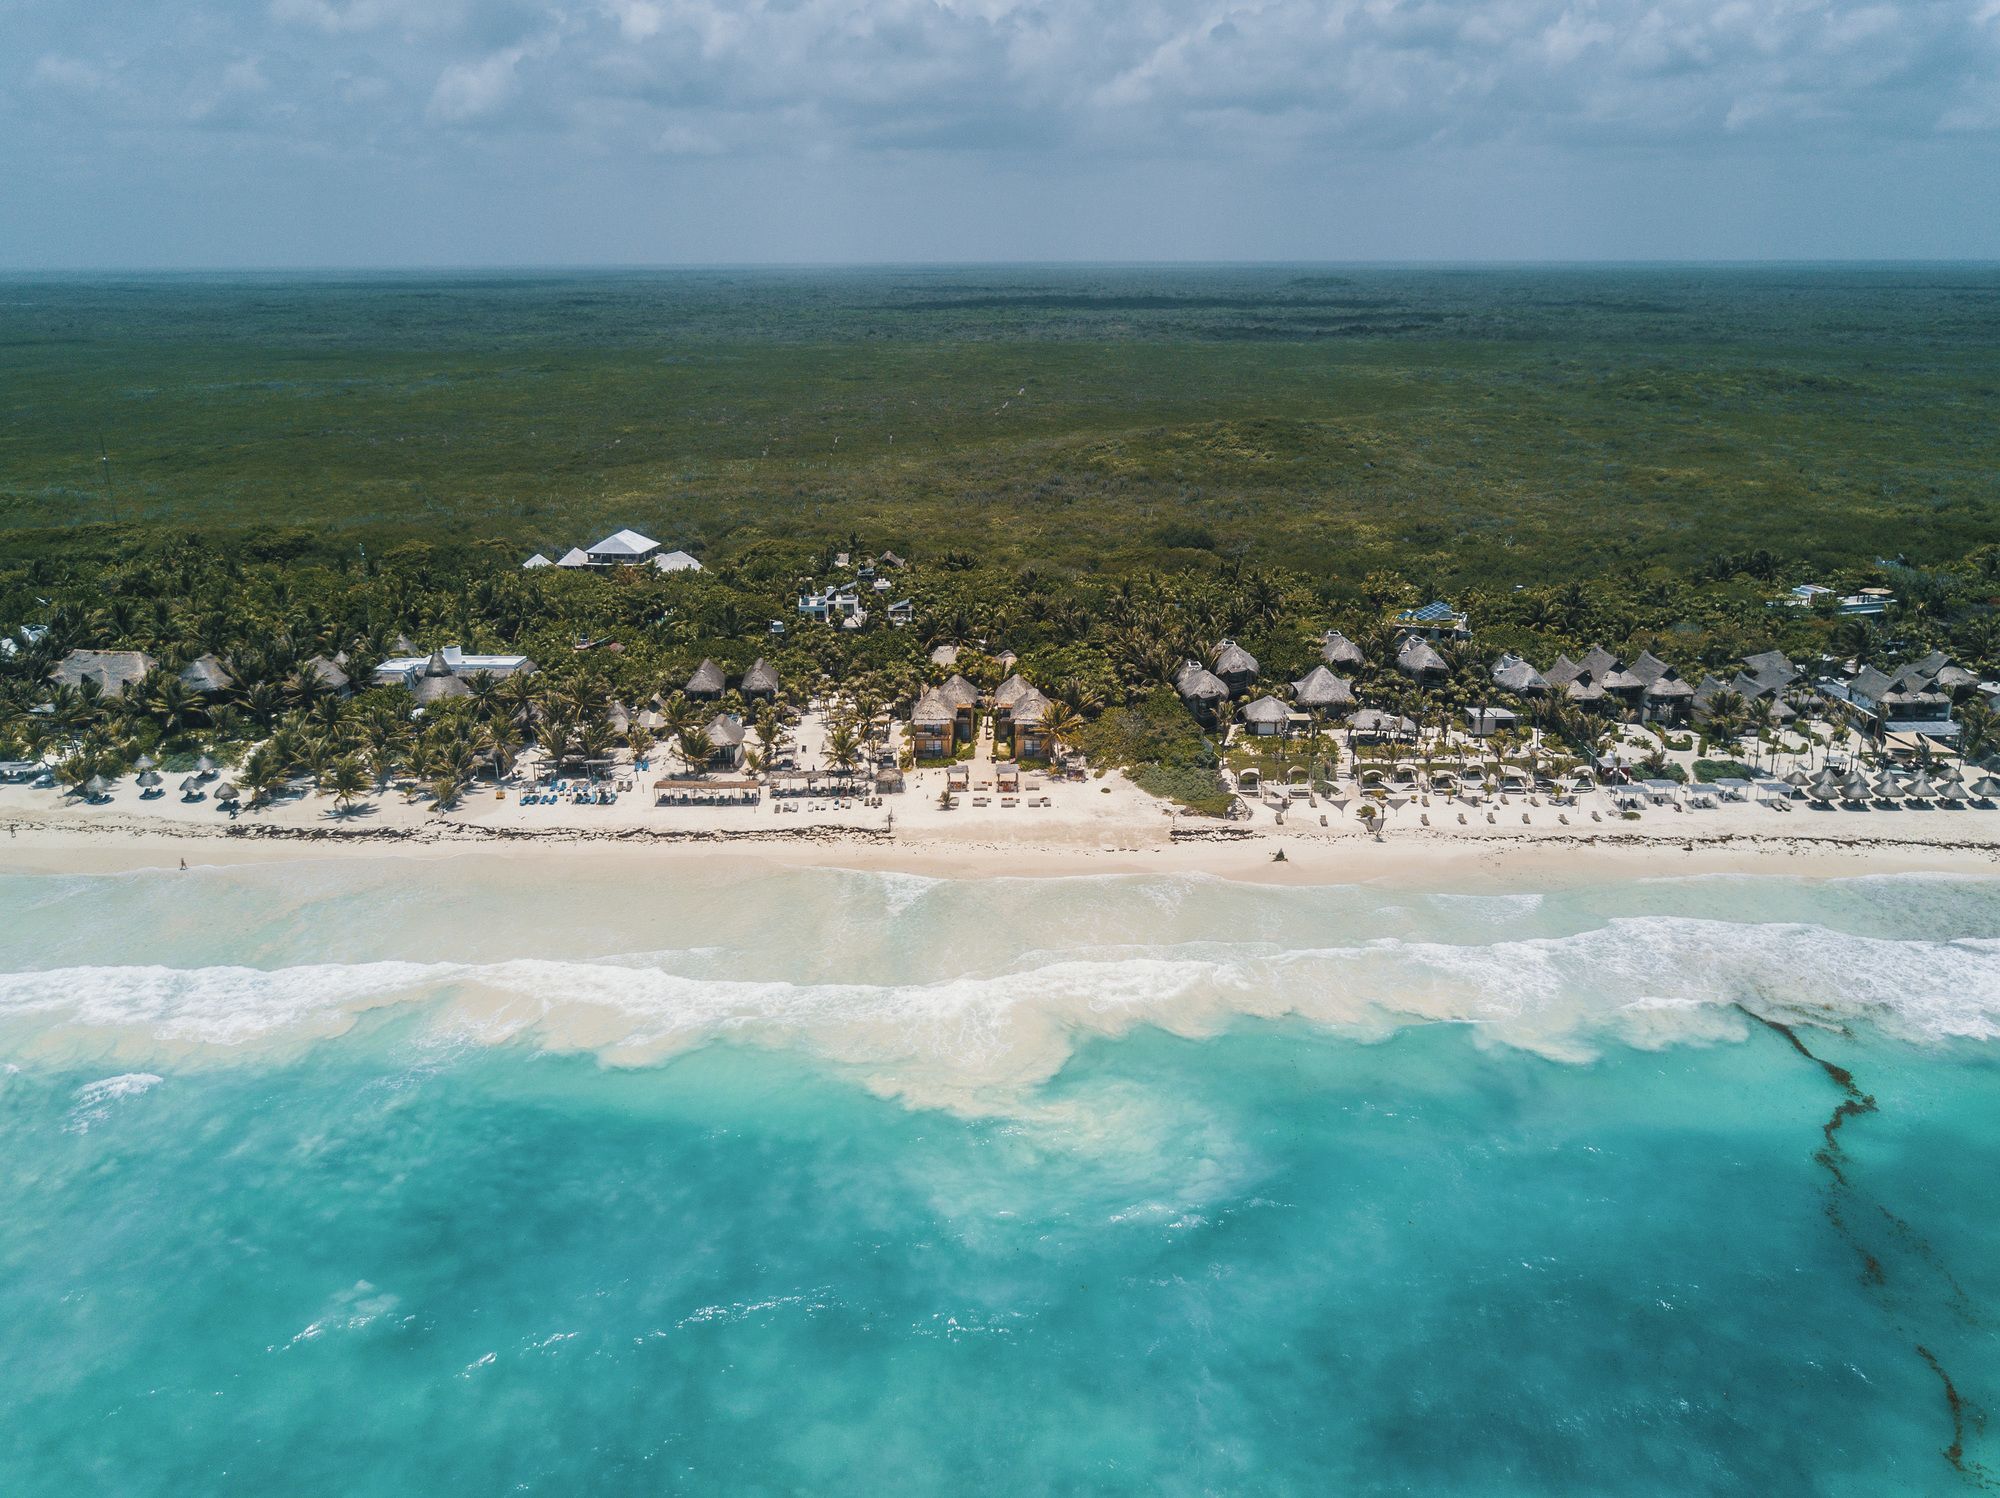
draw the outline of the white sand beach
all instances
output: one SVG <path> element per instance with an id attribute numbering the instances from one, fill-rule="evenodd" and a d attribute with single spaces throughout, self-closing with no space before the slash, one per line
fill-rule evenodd
<path id="1" fill-rule="evenodd" d="M 653 862 L 723 856 L 967 878 L 1170 871 L 1276 883 L 1341 883 L 1382 879 L 1439 885 L 1586 879 L 1596 869 L 1622 877 L 1736 870 L 1834 876 L 1911 871 L 2000 874 L 2000 810 L 1976 806 L 1851 808 L 1798 801 L 1787 810 L 1736 801 L 1705 809 L 1658 806 L 1622 817 L 1604 792 L 1587 793 L 1565 807 L 1518 795 L 1476 807 L 1440 796 L 1414 797 L 1389 812 L 1378 837 L 1354 815 L 1352 803 L 1296 801 L 1280 823 L 1272 807 L 1257 803 L 1246 821 L 1184 815 L 1115 772 L 1082 781 L 1049 780 L 1031 799 L 974 791 L 942 806 L 944 769 L 912 773 L 907 790 L 873 805 L 812 799 L 738 807 L 657 806 L 649 793 L 626 793 L 615 805 L 523 805 L 518 791 L 474 790 L 447 813 L 391 792 L 341 813 L 329 797 L 302 791 L 233 815 L 211 801 L 141 800 L 128 781 L 100 806 L 24 786 L 0 786 L 0 871 L 73 872 L 340 856 L 614 857 Z"/>

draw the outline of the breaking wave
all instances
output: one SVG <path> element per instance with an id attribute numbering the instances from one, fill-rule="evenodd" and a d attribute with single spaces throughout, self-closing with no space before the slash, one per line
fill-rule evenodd
<path id="1" fill-rule="evenodd" d="M 596 960 L 515 959 L 488 963 L 392 961 L 276 967 L 77 966 L 0 976 L 0 1049 L 48 1060 L 247 1057 L 344 1033 L 369 1011 L 408 1012 L 429 1045 L 522 1043 L 597 1055 L 610 1065 L 642 1066 L 716 1039 L 801 1048 L 859 1072 L 878 1090 L 914 1101 L 977 1109 L 1053 1076 L 1083 1039 L 1152 1026 L 1189 1037 L 1211 1034 L 1238 1018 L 1294 1019 L 1370 1039 L 1422 1022 L 1475 1025 L 1482 1040 L 1568 1061 L 1586 1061 L 1608 1044 L 1650 1047 L 1740 1039 L 1746 1029 L 1737 1005 L 1793 1023 L 1864 1023 L 1912 1042 L 2000 1038 L 2000 940 L 1898 940 L 1803 924 L 1752 924 L 1669 916 L 1630 916 L 1575 934 L 1463 945 L 1392 938 L 1290 951 L 1248 941 L 1031 953 L 1012 969 L 929 981 L 833 983 L 689 975 L 685 952 Z"/>

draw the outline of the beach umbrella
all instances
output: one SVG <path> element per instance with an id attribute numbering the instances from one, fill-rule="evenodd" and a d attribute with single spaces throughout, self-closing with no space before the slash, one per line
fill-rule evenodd
<path id="1" fill-rule="evenodd" d="M 1859 802 L 1869 800 L 1872 794 L 1872 788 L 1866 778 L 1857 769 L 1841 784 L 1840 793 L 1842 799 L 1852 802 Z"/>
<path id="2" fill-rule="evenodd" d="M 196 760 L 196 770 L 200 775 L 205 777 L 214 775 L 218 769 L 216 762 L 207 754 L 203 754 Z"/>
<path id="3" fill-rule="evenodd" d="M 1981 799 L 1991 799 L 2000 795 L 2000 782 L 1989 775 L 1982 775 L 1970 787 L 1971 793 Z"/>
<path id="4" fill-rule="evenodd" d="M 1874 792 L 1877 799 L 1892 800 L 1902 793 L 1902 789 L 1891 774 L 1884 772 L 1874 782 Z"/>
<path id="5" fill-rule="evenodd" d="M 1784 783 L 1794 788 L 1804 788 L 1811 784 L 1811 777 L 1806 774 L 1804 770 L 1795 768 L 1792 772 L 1783 777 Z"/>
<path id="6" fill-rule="evenodd" d="M 1947 802 L 1959 802 L 1965 800 L 1967 795 L 1966 786 L 1955 768 L 1937 783 L 1938 799 Z"/>
<path id="7" fill-rule="evenodd" d="M 93 775 L 85 783 L 83 787 L 86 796 L 93 798 L 103 796 L 108 792 L 109 786 L 101 775 Z"/>
<path id="8" fill-rule="evenodd" d="M 221 802 L 228 802 L 240 800 L 240 794 L 237 788 L 230 782 L 224 781 L 216 787 L 215 794 L 216 799 Z"/>
<path id="9" fill-rule="evenodd" d="M 142 787 L 149 788 L 160 785 L 163 778 L 154 770 L 148 768 L 136 777 L 136 783 Z"/>
<path id="10" fill-rule="evenodd" d="M 1911 781 L 1904 791 L 1909 799 L 1921 801 L 1932 801 L 1938 799 L 1938 789 L 1925 774 L 1920 772 Z"/>
<path id="11" fill-rule="evenodd" d="M 191 794 L 200 788 L 200 782 L 196 777 L 190 776 L 183 779 L 179 787 L 180 791 L 184 794 Z"/>
<path id="12" fill-rule="evenodd" d="M 157 762 L 151 755 L 141 753 L 134 763 L 134 768 L 141 772 L 147 772 L 155 769 Z"/>

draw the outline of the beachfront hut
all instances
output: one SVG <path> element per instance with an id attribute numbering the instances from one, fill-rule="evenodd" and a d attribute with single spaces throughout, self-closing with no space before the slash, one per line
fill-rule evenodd
<path id="1" fill-rule="evenodd" d="M 1493 667 L 1492 678 L 1495 684 L 1504 690 L 1525 696 L 1544 696 L 1550 689 L 1550 682 L 1526 660 L 1518 655 L 1509 653 L 1502 655 Z"/>
<path id="2" fill-rule="evenodd" d="M 1225 683 L 1231 697 L 1241 695 L 1253 684 L 1258 674 L 1259 666 L 1256 658 L 1233 640 L 1223 639 L 1217 643 L 1213 653 L 1213 674 Z"/>
<path id="3" fill-rule="evenodd" d="M 737 769 L 743 764 L 745 753 L 745 726 L 742 719 L 734 714 L 724 713 L 718 715 L 705 726 L 712 750 L 708 763 L 711 769 Z"/>
<path id="4" fill-rule="evenodd" d="M 704 658 L 688 679 L 684 687 L 685 695 L 691 699 L 704 700 L 720 699 L 726 688 L 726 678 L 722 670 L 712 659 Z"/>
<path id="5" fill-rule="evenodd" d="M 1048 759 L 1055 746 L 1047 734 L 1045 725 L 1054 705 L 1048 697 L 1037 689 L 1030 687 L 1028 691 L 1016 700 L 1010 714 L 1014 751 L 1018 759 Z"/>
<path id="6" fill-rule="evenodd" d="M 1283 734 L 1290 717 L 1290 709 L 1280 699 L 1267 695 L 1245 704 L 1239 714 L 1248 732 L 1256 736 L 1278 736 Z"/>
<path id="7" fill-rule="evenodd" d="M 179 681 L 200 695 L 217 695 L 234 687 L 237 681 L 214 653 L 205 653 L 179 671 Z"/>
<path id="8" fill-rule="evenodd" d="M 748 701 L 763 700 L 768 701 L 775 700 L 781 689 L 781 684 L 775 670 L 760 656 L 745 673 L 739 685 L 740 694 Z"/>
<path id="9" fill-rule="evenodd" d="M 1298 707 L 1314 713 L 1350 709 L 1356 701 L 1350 681 L 1337 676 L 1325 665 L 1317 665 L 1304 677 L 1291 683 L 1294 701 Z"/>
<path id="10" fill-rule="evenodd" d="M 1396 663 L 1399 670 L 1419 682 L 1441 682 L 1450 672 L 1444 659 L 1422 635 L 1414 634 L 1407 635 L 1398 650 Z"/>
<path id="11" fill-rule="evenodd" d="M 1329 630 L 1323 636 L 1321 652 L 1322 661 L 1329 666 L 1349 669 L 1360 668 L 1366 661 L 1361 649 L 1340 632 Z"/>
<path id="12" fill-rule="evenodd" d="M 296 674 L 300 682 L 311 681 L 321 688 L 337 695 L 347 693 L 351 687 L 351 680 L 338 661 L 320 655 L 310 658 L 301 664 Z"/>
<path id="13" fill-rule="evenodd" d="M 50 673 L 50 680 L 76 688 L 94 681 L 104 699 L 117 699 L 144 680 L 156 665 L 154 658 L 141 651 L 79 650 L 69 651 Z"/>
<path id="14" fill-rule="evenodd" d="M 1651 720 L 1679 718 L 1692 703 L 1696 688 L 1680 677 L 1675 668 L 1646 651 L 1631 665 L 1630 674 L 1642 684 L 1641 699 L 1642 717 Z"/>
<path id="15" fill-rule="evenodd" d="M 1039 757 L 1045 748 L 1039 731 L 1050 707 L 1049 699 L 1022 676 L 1015 672 L 996 688 L 992 698 L 995 743 L 1015 746 L 1015 752 Z M 1022 749 L 1016 742 L 1017 735 L 1024 725 L 1032 725 L 1036 747 L 1032 750 Z"/>
<path id="16" fill-rule="evenodd" d="M 913 707 L 911 721 L 913 751 L 918 758 L 937 758 L 951 754 L 956 746 L 957 708 L 937 687 L 925 689 Z"/>
<path id="17" fill-rule="evenodd" d="M 1176 690 L 1190 710 L 1205 721 L 1213 722 L 1231 695 L 1228 685 L 1219 677 L 1191 659 L 1183 663 L 1175 678 Z"/>
<path id="18" fill-rule="evenodd" d="M 417 706 L 422 707 L 450 698 L 463 697 L 470 695 L 470 687 L 456 672 L 440 650 L 434 650 L 421 674 L 412 686 L 412 694 Z"/>

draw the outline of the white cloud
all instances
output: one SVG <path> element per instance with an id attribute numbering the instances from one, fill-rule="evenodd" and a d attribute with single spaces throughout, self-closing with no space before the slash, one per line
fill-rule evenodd
<path id="1" fill-rule="evenodd" d="M 430 97 L 427 112 L 434 119 L 457 124 L 492 115 L 516 93 L 518 67 L 529 54 L 527 46 L 514 46 L 468 61 L 453 63 L 443 70 Z"/>

